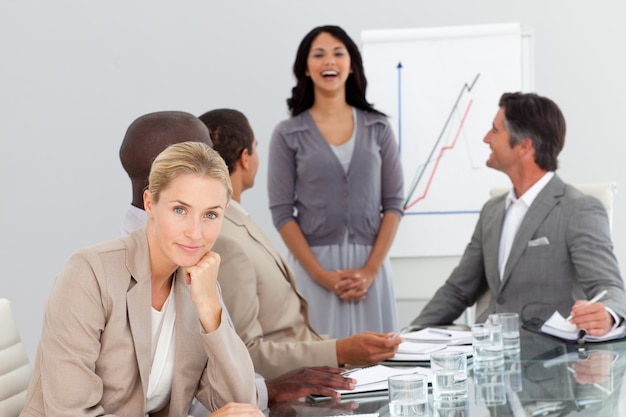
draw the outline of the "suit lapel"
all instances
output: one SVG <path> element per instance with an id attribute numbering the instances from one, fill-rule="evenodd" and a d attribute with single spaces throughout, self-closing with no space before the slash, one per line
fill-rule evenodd
<path id="1" fill-rule="evenodd" d="M 317 334 L 313 329 L 309 322 L 309 313 L 308 304 L 306 300 L 297 290 L 295 278 L 291 269 L 285 263 L 285 261 L 257 224 L 238 206 L 231 203 L 227 209 L 226 214 L 226 218 L 238 227 L 244 227 L 250 237 L 261 245 L 265 251 L 270 254 L 281 271 L 284 277 L 289 283 L 298 297 L 302 306 L 301 311 L 305 318 L 307 324 L 313 333 Z"/>
<path id="2" fill-rule="evenodd" d="M 204 352 L 200 335 L 201 327 L 196 309 L 190 298 L 189 288 L 185 282 L 184 272 L 180 268 L 177 272 L 174 291 L 176 303 L 175 340 L 175 377 L 173 381 L 170 406 L 170 415 L 176 415 L 188 404 L 195 393 L 200 376 L 206 366 L 206 356 Z"/>
<path id="3" fill-rule="evenodd" d="M 556 174 L 545 187 L 537 196 L 529 208 L 522 222 L 513 242 L 505 268 L 504 276 L 502 282 L 504 286 L 516 264 L 528 246 L 528 242 L 532 239 L 537 229 L 544 221 L 550 212 L 559 202 L 564 190 L 564 183 Z"/>
<path id="4" fill-rule="evenodd" d="M 265 235 L 258 225 L 250 219 L 249 215 L 244 212 L 241 208 L 234 204 L 230 204 L 226 212 L 226 217 L 237 226 L 245 228 L 250 237 L 261 245 L 272 257 L 285 276 L 288 276 L 288 270 L 282 258 L 275 248 Z"/>
<path id="5" fill-rule="evenodd" d="M 494 205 L 490 213 L 486 213 L 484 221 L 485 225 L 484 230 L 485 236 L 483 240 L 485 243 L 484 249 L 485 265 L 485 275 L 489 284 L 490 288 L 496 289 L 500 287 L 501 282 L 498 267 L 498 259 L 500 235 L 503 223 L 506 194 L 494 201 Z"/>
<path id="6" fill-rule="evenodd" d="M 151 275 L 149 261 L 149 251 L 144 228 L 138 231 L 133 233 L 126 240 L 127 250 L 127 267 L 131 276 L 131 284 L 127 293 L 127 309 L 131 334 L 134 343 L 140 376 L 144 394 L 146 397 L 149 380 L 149 374 L 151 367 Z"/>

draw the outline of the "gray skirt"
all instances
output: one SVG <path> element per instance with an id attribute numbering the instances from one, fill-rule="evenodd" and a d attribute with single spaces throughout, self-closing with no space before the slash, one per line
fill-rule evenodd
<path id="1" fill-rule="evenodd" d="M 356 302 L 344 302 L 335 293 L 328 290 L 314 281 L 293 255 L 289 253 L 287 259 L 295 274 L 298 291 L 308 300 L 311 325 L 318 333 L 328 335 L 332 338 L 343 338 L 364 331 L 371 331 L 385 333 L 398 331 L 395 297 L 392 278 L 390 261 L 387 257 L 381 267 L 378 274 L 369 289 L 364 300 Z M 373 246 L 349 243 L 344 238 L 344 243 L 325 246 L 316 246 L 311 248 L 321 266 L 327 270 L 347 269 L 360 268 L 365 264 Z"/>

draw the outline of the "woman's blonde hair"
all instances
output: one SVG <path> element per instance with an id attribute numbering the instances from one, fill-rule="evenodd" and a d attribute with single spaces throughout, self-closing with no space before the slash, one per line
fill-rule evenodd
<path id="1" fill-rule="evenodd" d="M 171 183 L 171 182 L 182 174 L 200 174 L 217 180 L 224 184 L 227 194 L 227 202 L 230 201 L 233 192 L 228 169 L 223 159 L 219 154 L 204 143 L 200 142 L 182 142 L 169 146 L 158 155 L 153 162 L 150 172 L 148 189 L 154 202 L 158 202 L 162 191 L 166 189 Z"/>

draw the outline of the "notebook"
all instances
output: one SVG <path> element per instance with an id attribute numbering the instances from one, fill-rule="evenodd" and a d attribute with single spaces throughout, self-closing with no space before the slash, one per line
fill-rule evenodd
<path id="1" fill-rule="evenodd" d="M 354 390 L 336 390 L 340 393 L 343 399 L 374 395 L 386 395 L 388 387 L 387 380 L 388 376 L 403 374 L 412 374 L 419 373 L 427 376 L 429 383 L 432 383 L 432 374 L 430 368 L 421 367 L 401 368 L 396 368 L 378 364 L 364 368 L 359 368 L 343 373 L 351 378 L 358 380 Z M 312 402 L 324 401 L 330 398 L 326 396 L 314 395 L 307 396 L 307 401 Z"/>
<path id="2" fill-rule="evenodd" d="M 582 340 L 586 342 L 597 342 L 606 341 L 623 338 L 626 334 L 626 326 L 623 324 L 612 330 L 603 336 L 594 336 L 587 334 L 583 329 L 579 329 L 573 324 L 566 319 L 556 310 L 552 315 L 541 327 L 541 332 L 572 342 Z"/>

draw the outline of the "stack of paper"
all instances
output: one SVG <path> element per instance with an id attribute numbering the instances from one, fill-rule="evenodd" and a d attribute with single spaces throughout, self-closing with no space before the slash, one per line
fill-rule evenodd
<path id="1" fill-rule="evenodd" d="M 343 374 L 358 381 L 354 390 L 336 390 L 341 393 L 343 398 L 349 398 L 353 396 L 372 395 L 388 390 L 387 377 L 402 374 L 414 374 L 419 373 L 427 376 L 429 383 L 432 381 L 432 374 L 430 369 L 422 367 L 400 368 L 395 368 L 382 365 L 375 365 L 370 367 L 355 369 L 349 371 Z M 324 400 L 329 397 L 317 396 L 310 396 L 309 400 L 316 401 Z"/>
<path id="2" fill-rule="evenodd" d="M 403 362 L 407 364 L 412 363 L 422 363 L 430 361 L 430 354 L 433 352 L 423 353 L 404 353 L 399 349 L 397 353 L 391 358 L 385 361 L 385 363 L 395 364 L 397 366 L 399 362 Z M 472 345 L 463 345 L 451 346 L 443 345 L 446 346 L 442 349 L 438 349 L 435 351 L 443 351 L 447 350 L 454 351 L 460 351 L 465 353 L 467 357 L 471 357 L 473 353 Z M 436 344 L 431 344 L 436 346 L 440 346 L 442 345 Z M 426 364 L 423 365 L 427 366 Z"/>
<path id="3" fill-rule="evenodd" d="M 406 340 L 427 343 L 443 343 L 449 346 L 452 345 L 464 345 L 472 343 L 472 336 L 471 331 L 456 330 L 450 329 L 428 328 L 417 331 L 402 334 L 402 337 Z"/>
<path id="4" fill-rule="evenodd" d="M 397 353 L 408 354 L 428 354 L 445 349 L 447 346 L 446 344 L 434 343 L 425 343 L 417 342 L 409 340 L 404 340 L 398 347 Z"/>

